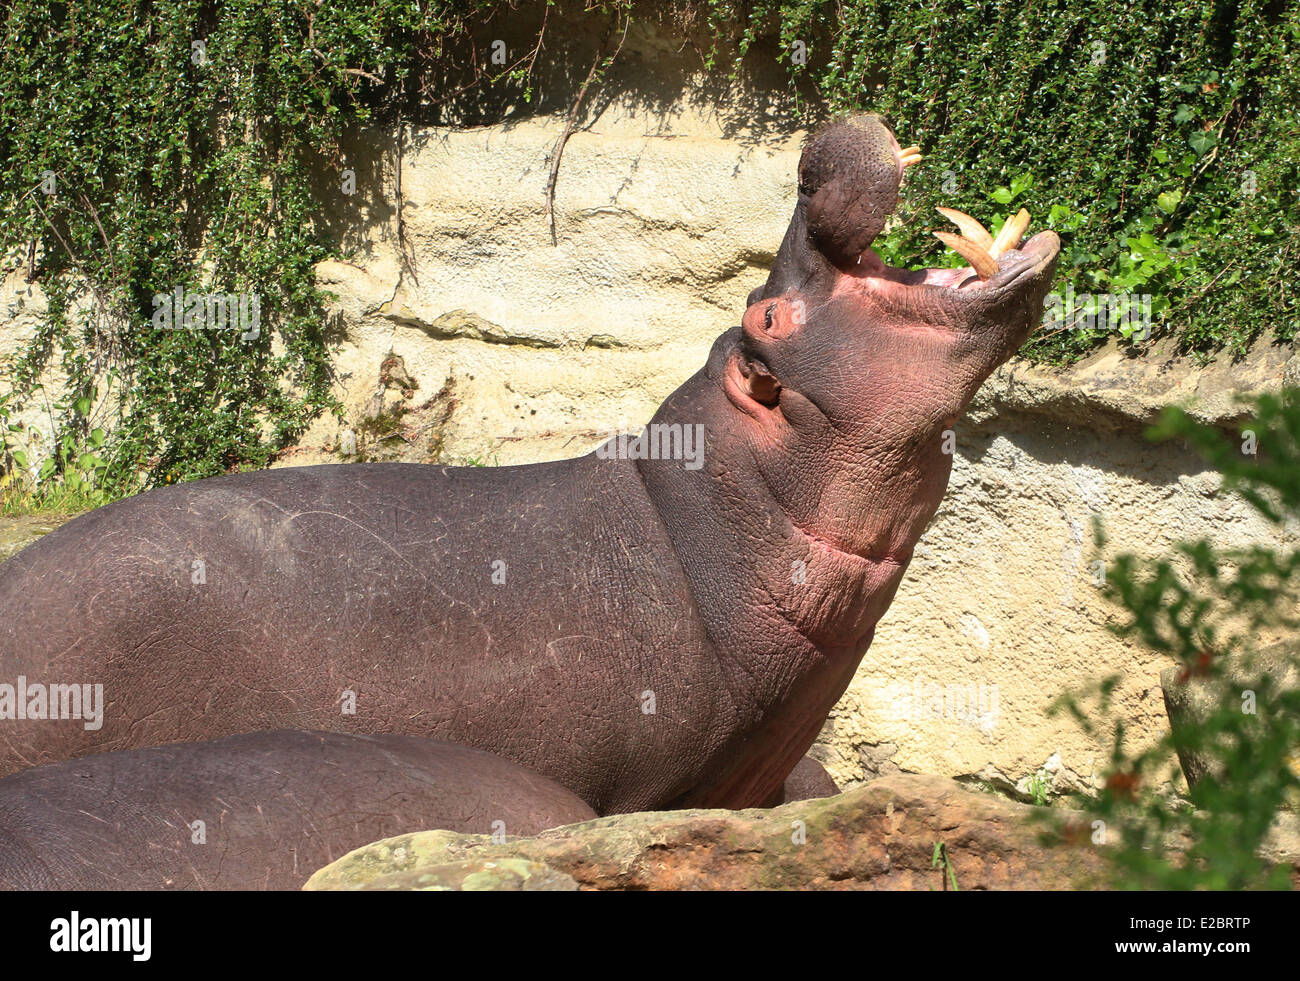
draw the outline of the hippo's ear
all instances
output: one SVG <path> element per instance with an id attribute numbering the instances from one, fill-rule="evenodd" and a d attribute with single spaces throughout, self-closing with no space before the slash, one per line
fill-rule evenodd
<path id="1" fill-rule="evenodd" d="M 743 316 L 741 327 L 743 343 L 732 364 L 732 383 L 738 391 L 760 405 L 770 408 L 778 405 L 782 384 L 769 366 L 769 355 L 774 344 L 779 344 L 800 330 L 806 319 L 805 302 L 800 295 L 792 293 L 769 299 L 762 299 L 750 305 Z"/>
<path id="2" fill-rule="evenodd" d="M 769 408 L 776 406 L 779 401 L 781 386 L 778 380 L 760 361 L 747 361 L 742 359 L 737 362 L 740 388 L 754 401 Z"/>

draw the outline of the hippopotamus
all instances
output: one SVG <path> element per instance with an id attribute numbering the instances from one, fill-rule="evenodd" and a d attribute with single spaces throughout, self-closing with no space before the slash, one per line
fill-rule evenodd
<path id="1" fill-rule="evenodd" d="M 741 323 L 718 336 L 703 366 L 666 399 L 639 440 L 558 462 L 488 468 L 386 463 L 307 466 L 223 476 L 154 490 L 108 505 L 68 523 L 0 566 L 0 683 L 11 685 L 8 711 L 0 688 L 0 772 L 93 754 L 284 728 L 431 737 L 486 751 L 557 782 L 600 814 L 680 807 L 742 808 L 775 802 L 863 658 L 945 489 L 952 464 L 950 430 L 985 378 L 1019 348 L 1039 320 L 1060 245 L 1050 230 L 1023 241 L 1028 214 L 1009 220 L 995 238 L 970 216 L 948 211 L 963 235 L 944 237 L 971 266 L 914 270 L 890 267 L 871 248 L 896 205 L 905 169 L 918 159 L 877 116 L 861 115 L 828 124 L 803 149 L 794 214 L 765 284 L 750 295 Z M 39 717 L 18 718 L 13 688 L 21 676 Z M 101 693 L 102 716 L 87 721 L 72 702 Z M 701 453 L 683 461 L 684 436 L 699 433 Z"/>
<path id="2" fill-rule="evenodd" d="M 413 831 L 437 829 L 483 834 L 524 835 L 597 817 L 590 807 L 556 783 L 487 752 L 417 736 L 267 730 L 215 740 L 94 754 L 75 760 L 28 769 L 0 780 L 0 889 L 91 890 L 118 889 L 298 889 L 316 869 L 371 841 Z"/>

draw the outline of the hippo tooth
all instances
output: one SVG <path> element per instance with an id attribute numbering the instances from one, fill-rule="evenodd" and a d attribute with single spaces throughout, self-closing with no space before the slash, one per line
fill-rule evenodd
<path id="1" fill-rule="evenodd" d="M 994 240 L 989 251 L 990 255 L 995 258 L 1009 249 L 1018 246 L 1031 218 L 1026 209 L 1022 208 L 1015 216 L 1007 219 Z"/>
<path id="2" fill-rule="evenodd" d="M 962 255 L 971 265 L 982 280 L 987 280 L 998 271 L 997 262 L 982 245 L 953 234 L 942 232 L 933 232 L 934 236 L 950 248 Z"/>
<path id="3" fill-rule="evenodd" d="M 904 168 L 920 162 L 923 158 L 918 149 L 920 148 L 910 147 L 905 150 L 901 151 L 899 155 L 899 160 Z"/>
<path id="4" fill-rule="evenodd" d="M 980 222 L 967 214 L 958 210 L 944 207 L 935 207 L 938 212 L 958 227 L 965 238 L 991 252 L 994 242 L 992 235 L 988 232 Z"/>

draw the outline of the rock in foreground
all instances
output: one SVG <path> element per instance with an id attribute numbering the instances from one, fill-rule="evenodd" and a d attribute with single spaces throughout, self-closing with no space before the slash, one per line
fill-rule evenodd
<path id="1" fill-rule="evenodd" d="M 586 890 L 757 889 L 951 889 L 949 878 L 935 863 L 936 844 L 942 843 L 959 889 L 1067 889 L 1101 885 L 1102 859 L 1084 832 L 1076 845 L 1047 846 L 1038 841 L 1046 826 L 1031 818 L 1043 809 L 972 791 L 947 778 L 899 774 L 834 797 L 796 802 L 769 810 L 695 810 L 622 814 L 496 843 L 486 836 L 433 831 L 402 835 L 359 848 L 314 874 L 304 888 L 311 890 L 504 888 L 509 889 L 564 888 L 568 877 Z M 478 874 L 487 866 L 511 867 L 527 865 L 528 876 Z"/>

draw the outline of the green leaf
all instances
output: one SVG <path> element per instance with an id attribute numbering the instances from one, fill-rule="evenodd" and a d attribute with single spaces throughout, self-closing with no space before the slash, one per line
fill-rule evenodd
<path id="1" fill-rule="evenodd" d="M 1217 142 L 1217 136 L 1211 132 L 1198 132 L 1192 134 L 1188 139 L 1189 144 L 1198 157 L 1204 156 Z"/>

